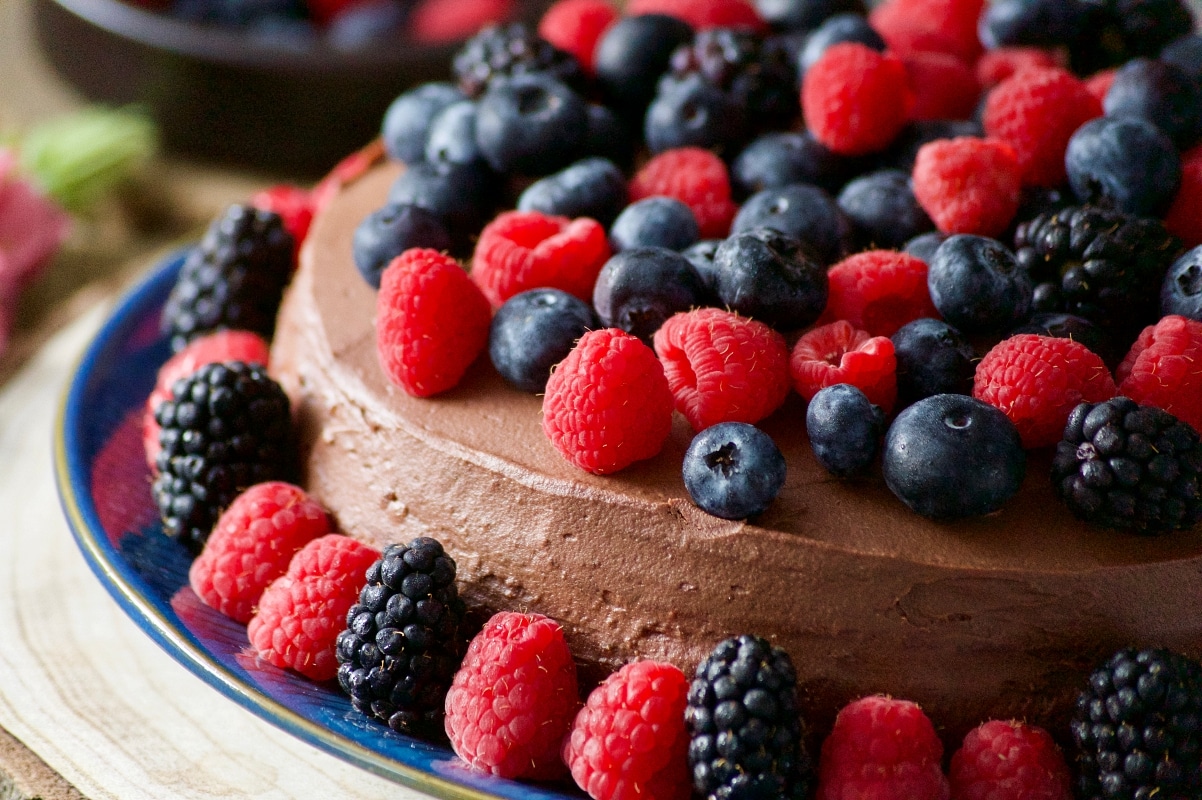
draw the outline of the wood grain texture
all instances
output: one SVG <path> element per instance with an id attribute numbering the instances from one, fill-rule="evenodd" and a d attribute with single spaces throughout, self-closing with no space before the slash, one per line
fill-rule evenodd
<path id="1" fill-rule="evenodd" d="M 50 341 L 0 392 L 0 516 L 4 523 L 0 549 L 0 724 L 66 782 L 8 794 L 0 777 L 0 798 L 88 799 L 155 800 L 226 798 L 346 798 L 394 798 L 412 800 L 425 796 L 331 757 L 263 722 L 213 690 L 164 653 L 126 617 L 88 569 L 72 540 L 56 498 L 51 459 L 52 430 L 61 394 L 81 352 L 107 312 L 107 303 L 91 309 Z M 9 763 L 0 737 L 0 769 Z"/>

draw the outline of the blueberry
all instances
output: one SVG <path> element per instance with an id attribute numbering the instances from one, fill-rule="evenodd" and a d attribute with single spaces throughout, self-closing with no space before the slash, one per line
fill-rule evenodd
<path id="1" fill-rule="evenodd" d="M 627 205 L 626 179 L 621 171 L 613 162 L 601 157 L 590 157 L 577 162 L 564 170 L 541 179 L 528 187 L 518 199 L 517 208 L 523 211 L 533 211 L 572 218 L 589 217 L 608 227 Z"/>
<path id="2" fill-rule="evenodd" d="M 700 232 L 695 216 L 689 207 L 677 199 L 664 196 L 652 196 L 631 204 L 620 213 L 611 227 L 609 237 L 611 249 L 615 252 L 642 247 L 658 247 L 677 251 L 685 249 L 699 240 Z"/>
<path id="3" fill-rule="evenodd" d="M 885 151 L 878 155 L 875 160 L 878 169 L 898 169 L 908 174 L 912 172 L 918 151 L 925 145 L 933 141 L 967 136 L 976 137 L 984 137 L 984 132 L 981 123 L 975 120 L 940 120 L 918 120 L 907 124 Z"/>
<path id="4" fill-rule="evenodd" d="M 745 110 L 733 97 L 705 79 L 700 73 L 691 73 L 681 78 L 666 75 L 659 83 L 659 90 L 647 110 L 644 125 L 644 137 L 648 148 L 653 154 L 671 149 L 690 146 L 721 151 L 739 144 L 746 136 L 747 122 Z"/>
<path id="5" fill-rule="evenodd" d="M 1160 60 L 1171 64 L 1182 70 L 1194 80 L 1202 83 L 1202 36 L 1192 33 L 1177 39 L 1165 46 L 1159 56 Z"/>
<path id="6" fill-rule="evenodd" d="M 369 0 L 349 6 L 329 22 L 326 32 L 327 41 L 335 48 L 346 50 L 362 49 L 387 42 L 397 43 L 403 33 L 407 15 L 405 6 L 395 0 Z"/>
<path id="7" fill-rule="evenodd" d="M 1025 318 L 1031 310 L 1033 291 L 1032 282 L 1027 272 L 1019 267 L 1013 253 L 995 240 L 980 236 L 960 234 L 950 237 L 939 247 L 929 264 L 928 286 L 933 304 L 948 322 L 968 334 L 1006 330 Z"/>
<path id="8" fill-rule="evenodd" d="M 1022 325 L 1010 331 L 1009 336 L 1027 333 L 1053 337 L 1071 339 L 1080 343 L 1109 362 L 1115 360 L 1114 343 L 1107 331 L 1088 319 L 1068 313 L 1058 312 L 1035 313 Z"/>
<path id="9" fill-rule="evenodd" d="M 937 231 L 932 231 L 915 237 L 904 244 L 903 251 L 921 260 L 929 265 L 934 257 L 938 247 L 949 237 Z"/>
<path id="10" fill-rule="evenodd" d="M 971 394 L 975 370 L 976 356 L 973 347 L 959 331 L 944 321 L 928 318 L 920 318 L 901 327 L 892 337 L 897 365 L 898 407 L 907 406 L 927 397 L 939 394 Z"/>
<path id="11" fill-rule="evenodd" d="M 452 104 L 441 111 L 431 122 L 424 159 L 430 163 L 448 162 L 446 163 L 485 165 L 485 159 L 476 142 L 476 124 L 478 108 L 477 103 L 465 100 Z"/>
<path id="12" fill-rule="evenodd" d="M 682 254 L 693 266 L 704 287 L 710 293 L 714 292 L 717 277 L 716 272 L 717 268 L 714 260 L 718 247 L 722 244 L 722 240 L 716 239 L 708 239 L 700 241 L 685 249 Z"/>
<path id="13" fill-rule="evenodd" d="M 353 259 L 358 270 L 366 282 L 375 289 L 379 288 L 381 274 L 392 260 L 409 248 L 428 248 L 440 251 L 450 250 L 452 245 L 450 237 L 439 218 L 431 211 L 415 205 L 390 203 L 366 217 L 355 230 L 352 242 Z"/>
<path id="14" fill-rule="evenodd" d="M 1160 295 L 1160 308 L 1163 315 L 1177 314 L 1198 321 L 1202 321 L 1202 245 L 1190 250 L 1180 257 L 1170 268 L 1165 276 Z"/>
<path id="15" fill-rule="evenodd" d="M 1137 57 L 1119 68 L 1104 99 L 1103 107 L 1108 117 L 1135 117 L 1151 122 L 1169 137 L 1179 149 L 1188 148 L 1198 137 L 1202 121 L 1202 91 L 1194 79 L 1180 68 L 1164 61 Z"/>
<path id="16" fill-rule="evenodd" d="M 817 27 L 830 17 L 842 13 L 864 16 L 868 13 L 864 0 L 753 0 L 761 18 L 775 30 L 798 31 L 809 31 Z"/>
<path id="17" fill-rule="evenodd" d="M 864 16 L 858 14 L 844 13 L 830 17 L 811 32 L 801 53 L 798 63 L 798 70 L 801 77 L 832 45 L 849 42 L 862 44 L 882 53 L 886 48 L 885 41 Z"/>
<path id="18" fill-rule="evenodd" d="M 684 456 L 682 473 L 685 486 L 694 503 L 705 512 L 721 518 L 735 520 L 754 516 L 766 510 L 779 494 L 786 478 L 786 465 L 783 455 L 769 436 L 754 426 L 738 422 L 726 422 L 714 425 L 698 433 L 693 439 Z"/>
<path id="19" fill-rule="evenodd" d="M 391 158 L 410 164 L 415 164 L 423 161 L 431 123 L 441 110 L 452 104 L 466 99 L 462 92 L 450 83 L 440 82 L 423 84 L 402 94 L 390 104 L 383 118 L 381 137 L 385 150 Z"/>
<path id="20" fill-rule="evenodd" d="M 936 519 L 953 519 L 987 514 L 997 510 L 1018 491 L 1025 473 L 1025 454 L 1016 428 L 1000 410 L 971 397 L 955 394 L 940 394 L 921 400 L 902 411 L 887 431 L 883 451 L 883 471 L 886 484 L 896 496 L 917 513 Z"/>
<path id="21" fill-rule="evenodd" d="M 732 235 L 719 246 L 714 257 L 716 271 L 715 292 L 722 304 L 731 310 L 748 317 L 762 321 L 780 330 L 792 330 L 804 327 L 817 319 L 825 307 L 828 298 L 829 284 L 826 270 L 800 241 L 770 228 L 758 228 Z"/>
<path id="22" fill-rule="evenodd" d="M 734 160 L 731 166 L 732 187 L 738 198 L 744 198 L 761 191 L 799 183 L 812 184 L 829 191 L 836 191 L 843 183 L 850 170 L 848 159 L 833 152 L 817 141 L 809 131 L 799 133 L 779 132 L 764 134 L 750 143 Z"/>
<path id="23" fill-rule="evenodd" d="M 490 165 L 498 172 L 537 176 L 546 175 L 565 167 L 582 155 L 588 131 L 588 107 L 584 100 L 564 83 L 547 74 L 529 73 L 492 81 L 479 103 L 476 127 L 478 145 Z"/>
<path id="24" fill-rule="evenodd" d="M 822 389 L 813 396 L 808 405 L 806 415 L 806 428 L 815 457 L 826 470 L 837 477 L 848 477 L 865 471 L 876 457 L 885 428 L 885 415 L 881 408 L 871 403 L 861 390 L 848 384 L 837 384 Z"/>
<path id="25" fill-rule="evenodd" d="M 485 217 L 493 209 L 496 178 L 489 168 L 474 164 L 430 163 L 422 162 L 408 167 L 392 185 L 387 199 L 390 204 L 411 204 L 430 210 L 443 222 L 457 250 L 463 250 L 480 228 Z"/>
<path id="26" fill-rule="evenodd" d="M 741 233 L 755 228 L 768 227 L 799 240 L 812 250 L 815 256 L 828 265 L 839 259 L 851 229 L 850 223 L 830 196 L 818 187 L 801 184 L 793 184 L 782 188 L 765 190 L 750 197 L 739 210 L 732 224 L 731 233 Z"/>
<path id="27" fill-rule="evenodd" d="M 588 126 L 583 151 L 587 155 L 604 157 L 623 167 L 629 167 L 634 159 L 635 141 L 627 124 L 610 109 L 602 104 L 590 103 L 588 107 Z"/>
<path id="28" fill-rule="evenodd" d="M 603 325 L 619 328 L 648 342 L 664 321 L 674 314 L 701 305 L 705 295 L 704 287 L 689 261 L 680 253 L 660 247 L 643 247 L 620 252 L 610 258 L 601 270 L 594 287 L 593 304 Z"/>
<path id="29" fill-rule="evenodd" d="M 1068 179 L 1075 195 L 1084 203 L 1112 205 L 1118 209 L 1139 216 L 1160 217 L 1168 207 L 1180 186 L 1181 168 L 1179 154 L 1169 137 L 1149 122 L 1133 117 L 1114 118 L 1102 117 L 1086 122 L 1070 138 L 1065 158 Z"/>
<path id="30" fill-rule="evenodd" d="M 1085 19 L 1084 11 L 1080 0 L 993 0 L 984 10 L 978 24 L 979 39 L 989 49 L 1013 46 L 1058 46 L 1074 38 L 1080 30 Z"/>
<path id="31" fill-rule="evenodd" d="M 623 17 L 609 27 L 598 42 L 594 52 L 594 69 L 598 83 L 610 106 L 624 116 L 641 118 L 646 107 L 655 95 L 659 77 L 668 70 L 672 53 L 677 47 L 692 42 L 693 30 L 687 23 L 675 17 L 656 14 Z"/>
<path id="32" fill-rule="evenodd" d="M 897 249 L 916 236 L 934 229 L 934 224 L 915 198 L 908 173 L 897 170 L 884 170 L 867 174 L 848 183 L 838 197 L 837 205 L 850 221 L 860 249 Z"/>
<path id="33" fill-rule="evenodd" d="M 539 393 L 544 391 L 551 369 L 568 355 L 577 340 L 588 330 L 599 328 L 599 322 L 591 306 L 573 295 L 554 288 L 539 288 L 516 294 L 503 304 L 492 320 L 489 337 L 489 356 L 496 370 L 509 383 L 524 392 Z"/>

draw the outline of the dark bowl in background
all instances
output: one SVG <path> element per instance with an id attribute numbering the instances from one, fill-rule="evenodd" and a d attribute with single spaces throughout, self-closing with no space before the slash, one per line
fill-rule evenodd
<path id="1" fill-rule="evenodd" d="M 345 52 L 319 42 L 305 47 L 229 29 L 192 23 L 114 0 L 34 0 L 34 21 L 39 44 L 56 71 L 90 100 L 116 105 L 139 104 L 158 122 L 166 149 L 220 163 L 314 178 L 377 135 L 387 105 L 406 88 L 425 81 L 447 79 L 456 44 L 433 46 L 403 41 L 389 47 Z M 537 14 L 536 3 L 521 2 L 518 16 Z"/>

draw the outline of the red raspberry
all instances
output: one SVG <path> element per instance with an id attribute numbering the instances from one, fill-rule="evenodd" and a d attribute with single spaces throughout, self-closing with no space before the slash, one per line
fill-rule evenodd
<path id="1" fill-rule="evenodd" d="M 1023 184 L 1052 187 L 1058 186 L 1065 181 L 1065 153 L 1072 134 L 1085 122 L 1102 115 L 1102 107 L 1083 82 L 1066 70 L 1059 68 L 1030 68 L 1022 71 L 1005 80 L 992 90 L 986 100 L 983 117 L 984 130 L 987 136 L 1006 142 L 1013 148 L 1021 170 Z"/>
<path id="2" fill-rule="evenodd" d="M 253 207 L 273 212 L 280 216 L 286 229 L 292 236 L 298 251 L 307 235 L 314 213 L 314 197 L 311 191 L 290 184 L 279 184 L 254 194 L 250 202 Z"/>
<path id="3" fill-rule="evenodd" d="M 914 195 L 942 233 L 950 234 L 960 233 L 996 236 L 1005 230 L 1019 207 L 1021 184 L 1021 169 L 1014 151 L 1008 144 L 995 140 L 970 137 L 961 137 L 950 140 L 938 140 L 924 145 L 918 152 L 912 175 Z"/>
<path id="4" fill-rule="evenodd" d="M 631 203 L 653 196 L 667 196 L 680 200 L 692 210 L 700 228 L 702 238 L 725 238 L 729 232 L 730 225 L 738 209 L 732 199 L 730 179 L 725 163 L 711 151 L 693 147 L 666 150 L 653 157 L 634 175 L 629 185 L 629 198 Z"/>
<path id="5" fill-rule="evenodd" d="M 591 300 L 593 287 L 599 272 L 611 255 L 605 230 L 597 221 L 587 218 L 570 219 L 536 212 L 508 211 L 499 215 L 482 230 L 473 257 L 471 277 L 494 307 L 498 307 L 515 294 L 531 289 L 545 287 L 560 289 L 587 301 Z"/>
<path id="6" fill-rule="evenodd" d="M 1030 68 L 1053 68 L 1065 66 L 1063 58 L 1055 51 L 1035 47 L 1015 46 L 986 51 L 976 62 L 975 71 L 978 82 L 981 88 L 988 90 L 1020 71 Z"/>
<path id="7" fill-rule="evenodd" d="M 658 800 L 688 800 L 691 794 L 691 782 L 687 766 L 688 732 L 684 722 L 689 682 L 681 670 L 670 664 L 647 661 L 638 661 L 624 666 L 591 692 L 585 705 L 577 715 L 569 738 L 564 745 L 563 758 L 578 786 L 596 800 L 634 800 L 639 797 Z"/>
<path id="8" fill-rule="evenodd" d="M 972 68 L 959 58 L 948 54 L 934 51 L 917 51 L 902 56 L 914 101 L 910 116 L 914 120 L 965 119 L 971 117 L 976 107 L 980 90 L 976 76 Z"/>
<path id="9" fill-rule="evenodd" d="M 1183 167 L 1200 164 L 1202 164 L 1202 144 L 1199 144 L 1181 153 L 1181 163 Z"/>
<path id="10" fill-rule="evenodd" d="M 1091 76 L 1085 80 L 1085 84 L 1090 93 L 1097 99 L 1099 103 L 1103 103 L 1106 96 L 1114 80 L 1117 73 L 1117 68 L 1100 71 Z"/>
<path id="11" fill-rule="evenodd" d="M 238 622 L 247 623 L 253 616 L 260 597 L 267 586 L 286 572 L 293 555 L 310 541 L 331 532 L 330 520 L 324 508 L 299 487 L 276 481 L 254 485 L 240 494 L 220 516 L 201 554 L 191 565 L 189 579 L 191 587 L 206 604 Z"/>
<path id="12" fill-rule="evenodd" d="M 766 25 L 752 4 L 746 0 L 630 0 L 625 7 L 625 15 L 630 16 L 649 14 L 662 14 L 677 17 L 698 30 L 712 28 L 747 28 L 761 32 L 766 30 Z"/>
<path id="13" fill-rule="evenodd" d="M 1159 407 L 1202 432 L 1202 323 L 1179 315 L 1170 315 L 1161 319 L 1156 325 L 1145 328 L 1117 369 L 1118 392 L 1140 404 Z"/>
<path id="14" fill-rule="evenodd" d="M 1186 160 L 1186 154 L 1183 154 L 1180 187 L 1166 215 L 1164 222 L 1166 228 L 1173 234 L 1179 237 L 1190 248 L 1202 244 L 1202 162 Z"/>
<path id="15" fill-rule="evenodd" d="M 262 337 L 249 331 L 233 330 L 223 330 L 195 339 L 161 366 L 157 374 L 155 386 L 147 400 L 143 417 L 143 443 L 147 462 L 153 473 L 156 469 L 156 460 L 160 449 L 159 438 L 160 427 L 154 417 L 158 405 L 164 400 L 172 398 L 171 388 L 175 381 L 192 373 L 206 364 L 227 361 L 240 361 L 267 365 L 269 361 L 269 345 Z"/>
<path id="16" fill-rule="evenodd" d="M 411 249 L 394 259 L 382 274 L 377 301 L 377 352 L 382 369 L 392 382 L 413 396 L 428 397 L 454 387 L 487 343 L 491 312 L 489 302 L 456 261 L 448 256 L 429 249 Z"/>
<path id="17" fill-rule="evenodd" d="M 673 315 L 654 334 L 654 348 L 661 361 L 678 410 L 698 432 L 719 422 L 736 421 L 752 424 L 768 416 L 784 402 L 790 387 L 789 352 L 783 336 L 765 324 L 717 308 L 703 308 Z"/>
<path id="18" fill-rule="evenodd" d="M 793 347 L 790 362 L 790 370 L 794 386 L 800 395 L 808 401 L 821 389 L 840 383 L 850 384 L 860 389 L 870 401 L 889 413 L 896 399 L 896 358 L 892 340 L 883 336 L 874 337 L 844 321 L 838 321 L 812 329 L 803 335 Z"/>
<path id="19" fill-rule="evenodd" d="M 977 24 L 987 0 L 890 0 L 873 8 L 869 18 L 872 27 L 879 32 L 891 51 L 904 55 L 920 51 L 935 51 L 950 54 L 969 64 L 974 63 L 982 50 L 977 31 Z"/>
<path id="20" fill-rule="evenodd" d="M 456 754 L 473 768 L 511 779 L 551 780 L 562 776 L 566 768 L 560 757 L 561 747 L 579 706 L 575 665 L 559 624 L 543 615 L 502 612 L 494 615 L 470 644 L 446 698 L 445 731 Z"/>
<path id="21" fill-rule="evenodd" d="M 917 704 L 878 695 L 855 700 L 840 711 L 829 736 L 823 743 L 820 756 L 817 800 L 947 800 L 950 793 L 948 781 L 941 771 L 942 745 L 930 720 Z"/>
<path id="22" fill-rule="evenodd" d="M 606 474 L 618 471 L 637 461 L 652 457 L 661 450 L 671 430 L 673 399 L 663 367 L 652 350 L 637 338 L 618 329 L 604 329 L 586 333 L 550 376 L 543 399 L 543 430 L 557 450 L 575 466 L 595 474 Z"/>
<path id="23" fill-rule="evenodd" d="M 931 300 L 927 284 L 928 264 L 906 253 L 882 250 L 856 253 L 828 269 L 829 295 L 825 316 L 831 320 L 844 320 L 874 336 L 891 336 L 904 325 L 918 318 L 939 316 Z"/>
<path id="24" fill-rule="evenodd" d="M 504 21 L 513 16 L 517 3 L 513 0 L 420 0 L 414 8 L 410 17 L 409 29 L 415 41 L 428 44 L 445 44 L 468 38 L 490 23 Z"/>
<path id="25" fill-rule="evenodd" d="M 360 591 L 366 583 L 365 572 L 380 555 L 376 549 L 341 534 L 328 534 L 311 541 L 294 555 L 285 574 L 270 584 L 260 597 L 258 611 L 248 624 L 247 633 L 251 644 L 260 658 L 277 667 L 290 668 L 315 681 L 331 680 L 339 670 L 335 652 L 336 637 L 345 628 L 347 611 L 358 599 Z"/>
<path id="26" fill-rule="evenodd" d="M 1062 753 L 1049 734 L 1041 728 L 1014 721 L 995 721 L 986 722 L 966 735 L 962 746 L 952 757 L 949 777 L 953 795 L 958 800 L 1072 800 L 1072 778 Z"/>
<path id="27" fill-rule="evenodd" d="M 805 72 L 801 98 L 806 124 L 816 139 L 833 151 L 845 155 L 862 155 L 880 151 L 890 144 L 908 121 L 914 101 L 905 66 L 895 55 L 880 53 L 859 43 L 841 43 L 831 47 Z"/>
<path id="28" fill-rule="evenodd" d="M 1031 449 L 1055 444 L 1061 439 L 1070 412 L 1081 402 L 1101 402 L 1112 398 L 1116 391 L 1114 380 L 1101 358 L 1080 343 L 1069 339 L 1030 334 L 1020 334 L 1001 341 L 988 352 L 976 367 L 973 396 L 1000 409 L 1015 424 L 1025 448 Z"/>
<path id="29" fill-rule="evenodd" d="M 311 18 L 321 26 L 327 25 L 345 10 L 356 4 L 360 0 L 308 0 L 306 7 Z"/>
<path id="30" fill-rule="evenodd" d="M 593 75 L 596 44 L 605 32 L 619 17 L 617 10 L 606 0 L 558 0 L 544 14 L 539 23 L 538 32 L 541 37 L 555 46 L 575 56 L 587 73 Z"/>

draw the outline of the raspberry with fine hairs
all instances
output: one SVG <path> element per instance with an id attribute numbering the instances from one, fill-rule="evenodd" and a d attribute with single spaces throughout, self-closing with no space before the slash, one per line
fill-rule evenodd
<path id="1" fill-rule="evenodd" d="M 360 590 L 366 583 L 366 571 L 381 555 L 376 549 L 342 534 L 328 534 L 311 541 L 294 555 L 285 574 L 270 584 L 260 598 L 258 610 L 247 626 L 248 637 L 258 656 L 276 667 L 292 669 L 315 681 L 331 680 L 337 675 L 336 639 L 345 627 L 347 612 L 358 599 Z"/>
<path id="2" fill-rule="evenodd" d="M 1085 122 L 1102 115 L 1102 106 L 1082 81 L 1063 68 L 1027 68 L 1004 80 L 990 92 L 986 100 L 983 116 L 983 126 L 987 136 L 1006 142 L 1015 152 L 1025 185 L 1056 187 L 1066 181 L 1065 154 L 1071 135 Z"/>
<path id="3" fill-rule="evenodd" d="M 948 800 L 950 793 L 948 782 L 941 769 L 943 748 L 932 723 L 919 706 L 913 702 L 877 695 L 855 700 L 840 710 L 830 734 L 823 744 L 820 757 L 817 800 L 844 800 L 848 798 L 903 798 L 907 800 Z"/>
<path id="4" fill-rule="evenodd" d="M 916 199 L 944 234 L 974 234 L 984 236 L 996 236 L 1006 229 L 1019 207 L 1022 178 L 1021 168 L 1014 150 L 1009 144 L 997 140 L 972 137 L 932 141 L 919 149 L 912 174 L 912 184 Z"/>
<path id="5" fill-rule="evenodd" d="M 1025 449 L 1054 445 L 1060 440 L 1070 413 L 1081 402 L 1102 402 L 1114 396 L 1116 391 L 1114 380 L 1101 358 L 1082 344 L 1071 339 L 1029 334 L 1020 334 L 1004 340 L 993 347 L 976 366 L 973 396 L 1001 410 L 1015 424 Z"/>
<path id="6" fill-rule="evenodd" d="M 663 367 L 651 349 L 636 337 L 616 328 L 588 331 L 549 377 L 543 400 L 543 430 L 554 447 L 575 466 L 595 474 L 609 474 L 660 452 L 671 431 L 673 399 Z"/>
<path id="7" fill-rule="evenodd" d="M 252 618 L 261 595 L 268 585 L 285 573 L 293 556 L 310 541 L 331 532 L 330 520 L 324 508 L 297 486 L 285 482 L 273 481 L 254 485 L 239 495 L 220 516 L 202 552 L 192 564 L 189 571 L 189 585 L 205 603 L 226 616 L 245 624 Z"/>
<path id="8" fill-rule="evenodd" d="M 931 299 L 927 283 L 928 265 L 920 259 L 903 252 L 884 250 L 871 250 L 852 255 L 828 269 L 829 289 L 828 303 L 824 316 L 829 321 L 844 320 L 874 336 L 891 336 L 904 325 L 919 318 L 940 316 Z"/>
<path id="9" fill-rule="evenodd" d="M 314 213 L 314 196 L 312 191 L 290 184 L 279 184 L 257 192 L 251 197 L 250 204 L 255 208 L 273 212 L 280 216 L 285 228 L 292 236 L 298 252 L 307 235 Z"/>
<path id="10" fill-rule="evenodd" d="M 880 53 L 859 43 L 840 43 L 831 47 L 805 73 L 802 90 L 802 106 L 807 126 L 817 140 L 831 150 L 842 155 L 865 155 L 882 150 L 893 141 L 909 119 L 914 100 L 905 66 L 900 59 L 889 53 Z"/>
<path id="11" fill-rule="evenodd" d="M 918 51 L 900 56 L 905 66 L 914 100 L 910 116 L 915 120 L 925 120 L 966 119 L 971 117 L 976 106 L 980 90 L 974 70 L 962 60 L 950 54 L 933 51 Z"/>
<path id="12" fill-rule="evenodd" d="M 960 749 L 952 756 L 949 776 L 953 796 L 959 800 L 1072 800 L 1072 777 L 1064 756 L 1048 732 L 1041 728 L 1016 721 L 991 720 L 981 725 L 967 734 Z"/>
<path id="13" fill-rule="evenodd" d="M 377 300 L 377 353 L 381 367 L 392 383 L 414 396 L 429 397 L 454 387 L 487 343 L 491 312 L 488 300 L 453 258 L 429 249 L 411 249 L 397 257 L 383 272 Z"/>
<path id="14" fill-rule="evenodd" d="M 593 71 L 594 55 L 597 43 L 605 32 L 619 17 L 617 10 L 608 0 L 559 0 L 548 8 L 539 22 L 538 35 L 556 47 L 575 56 L 586 72 L 591 75 Z"/>
<path id="15" fill-rule="evenodd" d="M 967 63 L 974 63 L 983 50 L 976 27 L 987 0 L 890 0 L 875 7 L 869 16 L 869 23 L 883 38 L 891 51 L 903 56 L 921 51 L 934 51 L 950 54 Z"/>
<path id="16" fill-rule="evenodd" d="M 1118 392 L 1140 404 L 1160 408 L 1202 432 L 1202 323 L 1179 315 L 1164 316 L 1157 324 L 1145 328 L 1117 369 Z"/>
<path id="17" fill-rule="evenodd" d="M 665 196 L 675 198 L 689 207 L 696 219 L 703 239 L 726 238 L 738 208 L 733 201 L 729 174 L 725 162 L 711 151 L 694 147 L 684 147 L 665 151 L 649 159 L 631 180 L 629 186 L 629 198 L 631 203 L 654 196 Z"/>
<path id="18" fill-rule="evenodd" d="M 888 337 L 880 336 L 875 337 L 843 320 L 812 329 L 802 335 L 795 344 L 790 357 L 790 371 L 794 386 L 800 395 L 808 401 L 823 388 L 842 383 L 849 384 L 861 390 L 869 401 L 888 413 L 893 407 L 897 395 L 896 358 L 893 343 Z"/>
<path id="19" fill-rule="evenodd" d="M 558 622 L 542 615 L 501 612 L 494 615 L 471 642 L 446 698 L 445 731 L 456 754 L 473 768 L 509 779 L 553 780 L 563 775 L 566 767 L 561 758 L 561 747 L 579 707 L 575 665 Z"/>
<path id="20" fill-rule="evenodd" d="M 564 745 L 563 758 L 578 786 L 596 800 L 625 800 L 629 798 L 648 797 L 657 800 L 688 800 L 692 787 L 687 765 L 689 735 L 684 720 L 690 681 L 675 665 L 650 661 L 637 661 L 625 665 L 591 692 L 585 705 L 576 716 L 571 733 Z"/>
<path id="21" fill-rule="evenodd" d="M 766 25 L 752 3 L 747 0 L 630 0 L 625 7 L 626 16 L 661 14 L 675 17 L 684 21 L 697 30 L 712 28 L 747 28 L 760 32 L 766 31 Z"/>
<path id="22" fill-rule="evenodd" d="M 535 211 L 507 211 L 499 215 L 482 230 L 473 255 L 471 277 L 494 307 L 499 307 L 513 295 L 535 288 L 556 288 L 585 300 L 590 300 L 597 276 L 611 254 L 605 229 L 595 220 L 585 217 L 572 220 L 565 217 L 548 215 Z"/>
<path id="23" fill-rule="evenodd" d="M 654 347 L 663 367 L 678 410 L 698 432 L 717 423 L 732 421 L 752 424 L 768 416 L 784 402 L 790 387 L 788 347 L 782 335 L 763 323 L 718 308 L 702 308 L 677 314 L 667 320 L 654 334 Z"/>
<path id="24" fill-rule="evenodd" d="M 975 66 L 976 77 L 980 86 L 986 90 L 990 89 L 1020 71 L 1031 68 L 1052 68 L 1064 66 L 1064 60 L 1054 51 L 1036 47 L 1020 46 L 1009 46 L 988 51 L 979 58 Z"/>

